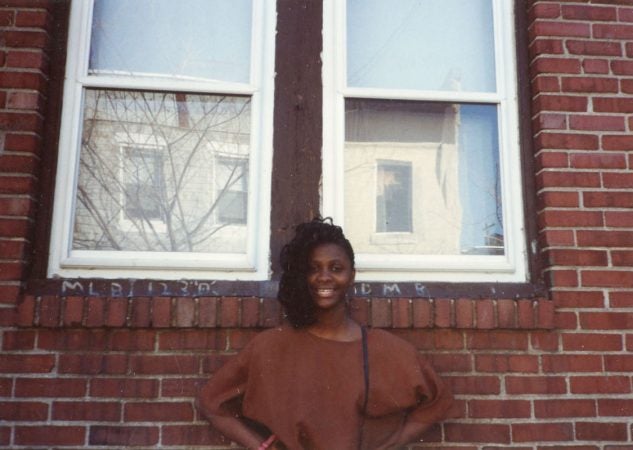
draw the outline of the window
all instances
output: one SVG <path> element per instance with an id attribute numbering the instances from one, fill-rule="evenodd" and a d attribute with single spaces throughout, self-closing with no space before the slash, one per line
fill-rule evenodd
<path id="1" fill-rule="evenodd" d="M 74 0 L 71 5 L 69 40 L 48 275 L 68 277 L 95 276 L 101 277 L 267 279 L 272 145 L 272 105 L 275 13 L 274 1 L 230 0 Z"/>
<path id="2" fill-rule="evenodd" d="M 357 253 L 358 280 L 392 280 L 490 282 L 525 282 L 527 277 L 519 147 L 513 2 L 502 0 L 405 0 L 397 4 L 376 0 L 324 1 L 323 118 L 324 122 L 323 177 L 323 212 L 343 225 Z M 374 175 L 376 190 L 368 189 Z"/>

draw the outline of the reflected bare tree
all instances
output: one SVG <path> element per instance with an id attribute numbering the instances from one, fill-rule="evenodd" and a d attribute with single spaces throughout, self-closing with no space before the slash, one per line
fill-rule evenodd
<path id="1" fill-rule="evenodd" d="M 217 237 L 221 230 L 232 225 L 246 224 L 250 107 L 250 97 L 163 93 L 91 89 L 85 91 L 83 124 L 73 237 L 73 248 L 95 250 L 170 251 L 225 251 L 233 244 Z M 243 245 L 238 235 L 236 245 Z"/>

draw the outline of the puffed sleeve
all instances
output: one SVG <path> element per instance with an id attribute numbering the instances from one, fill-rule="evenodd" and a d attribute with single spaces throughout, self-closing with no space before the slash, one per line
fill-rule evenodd
<path id="1" fill-rule="evenodd" d="M 244 394 L 249 374 L 249 363 L 253 345 L 249 344 L 237 355 L 224 364 L 210 379 L 200 390 L 198 398 L 198 406 L 206 416 L 237 416 L 241 415 L 241 400 Z"/>
<path id="2" fill-rule="evenodd" d="M 428 362 L 422 356 L 418 355 L 417 357 L 419 368 L 419 377 L 416 383 L 418 402 L 417 406 L 410 410 L 407 419 L 408 420 L 426 424 L 431 424 L 436 423 L 446 418 L 449 410 L 453 402 L 453 397 L 449 389 L 446 385 L 439 377 Z"/>

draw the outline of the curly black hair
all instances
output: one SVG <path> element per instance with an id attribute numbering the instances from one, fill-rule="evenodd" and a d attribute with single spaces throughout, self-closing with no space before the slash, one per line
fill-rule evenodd
<path id="1" fill-rule="evenodd" d="M 315 306 L 310 295 L 307 282 L 308 267 L 309 257 L 313 249 L 322 244 L 334 244 L 342 248 L 349 258 L 353 269 L 354 267 L 354 252 L 350 243 L 344 235 L 341 227 L 334 225 L 331 218 L 316 218 L 309 222 L 296 225 L 294 238 L 282 248 L 280 259 L 282 271 L 277 298 L 284 309 L 290 323 L 296 328 L 304 327 L 312 324 L 316 321 L 315 312 Z"/>

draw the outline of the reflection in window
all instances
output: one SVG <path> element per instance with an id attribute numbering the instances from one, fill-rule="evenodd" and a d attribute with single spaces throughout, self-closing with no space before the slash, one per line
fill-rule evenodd
<path id="1" fill-rule="evenodd" d="M 95 250 L 227 252 L 245 252 L 246 230 L 237 230 L 224 234 L 222 223 L 216 223 L 215 216 L 226 222 L 246 223 L 247 167 L 250 150 L 250 98 L 246 97 L 88 89 L 85 93 L 82 140 L 72 243 L 74 249 Z M 219 155 L 234 164 L 221 167 L 216 174 L 220 181 L 214 181 L 214 163 Z"/>
<path id="2" fill-rule="evenodd" d="M 124 209 L 126 218 L 149 221 L 154 220 L 164 221 L 164 216 L 161 208 L 163 201 L 165 179 L 164 181 L 162 153 L 158 150 L 150 148 L 134 147 L 122 147 L 122 162 L 121 166 L 124 191 L 123 196 Z"/>
<path id="3" fill-rule="evenodd" d="M 218 158 L 216 168 L 215 180 L 216 186 L 217 208 L 217 221 L 223 224 L 247 224 L 247 218 L 248 171 L 248 161 L 244 159 L 230 158 Z"/>
<path id="4" fill-rule="evenodd" d="M 499 176 L 499 156 L 496 105 L 486 105 L 386 100 L 346 99 L 345 134 L 345 219 L 346 231 L 353 245 L 361 253 L 421 254 L 426 255 L 504 254 L 504 235 Z M 373 208 L 375 204 L 376 232 L 400 232 L 405 234 L 381 238 L 373 235 Z M 365 187 L 374 183 L 377 166 L 377 197 Z"/>
<path id="5" fill-rule="evenodd" d="M 392 161 L 383 161 L 379 160 L 377 166 L 377 185 L 376 208 L 376 232 L 412 232 L 411 213 L 411 196 L 412 184 L 411 163 Z"/>

